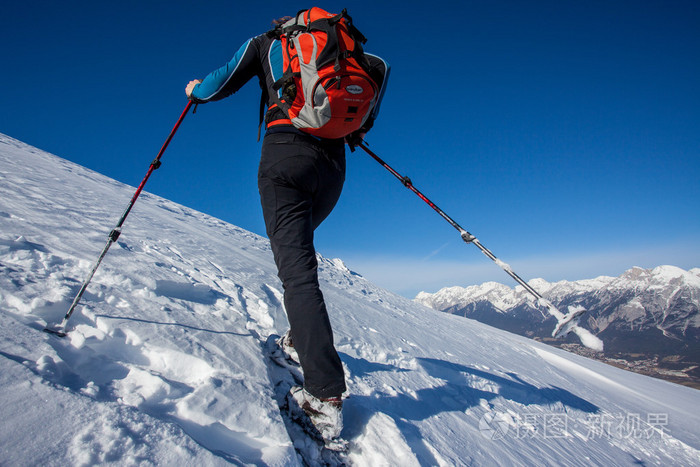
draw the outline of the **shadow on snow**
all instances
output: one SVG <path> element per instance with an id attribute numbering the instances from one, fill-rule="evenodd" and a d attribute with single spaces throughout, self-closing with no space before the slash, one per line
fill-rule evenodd
<path id="1" fill-rule="evenodd" d="M 348 440 L 361 435 L 372 416 L 380 412 L 390 416 L 421 462 L 436 464 L 436 460 L 423 441 L 419 427 L 410 422 L 421 421 L 445 412 L 464 412 L 473 407 L 479 406 L 482 400 L 491 401 L 499 397 L 525 406 L 546 406 L 561 404 L 569 408 L 587 413 L 598 413 L 600 408 L 567 390 L 555 386 L 539 387 L 525 381 L 514 372 L 503 376 L 457 363 L 429 358 L 417 358 L 420 367 L 432 377 L 441 380 L 442 384 L 417 390 L 414 395 L 381 393 L 369 395 L 352 395 L 345 403 L 346 426 L 343 435 Z M 380 363 L 374 363 L 341 354 L 342 358 L 354 376 L 360 376 L 379 371 L 401 372 L 412 371 Z"/>

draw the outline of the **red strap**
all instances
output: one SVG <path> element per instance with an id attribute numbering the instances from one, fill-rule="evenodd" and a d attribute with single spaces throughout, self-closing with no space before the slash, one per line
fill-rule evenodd
<path id="1" fill-rule="evenodd" d="M 267 123 L 267 128 L 269 128 L 273 126 L 282 125 L 291 125 L 292 123 L 290 119 L 283 118 L 283 119 L 274 120 L 274 121 Z"/>

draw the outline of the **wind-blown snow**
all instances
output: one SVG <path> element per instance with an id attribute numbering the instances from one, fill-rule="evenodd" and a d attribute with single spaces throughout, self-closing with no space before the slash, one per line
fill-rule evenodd
<path id="1" fill-rule="evenodd" d="M 0 465 L 86 465 L 109 463 L 124 465 L 301 465 L 306 451 L 302 440 L 291 440 L 275 400 L 261 346 L 267 336 L 287 329 L 281 292 L 267 240 L 247 231 L 145 192 L 124 225 L 124 232 L 105 259 L 69 325 L 69 336 L 63 339 L 41 332 L 46 324 L 60 321 L 134 189 L 0 134 Z M 338 261 L 319 257 L 319 271 L 349 387 L 343 436 L 351 442 L 350 463 L 357 465 L 618 465 L 651 464 L 700 465 L 700 391 L 612 368 L 463 318 L 437 312 L 376 287 Z"/>

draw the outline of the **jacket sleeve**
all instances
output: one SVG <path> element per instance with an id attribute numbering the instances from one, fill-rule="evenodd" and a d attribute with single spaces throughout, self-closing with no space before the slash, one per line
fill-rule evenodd
<path id="1" fill-rule="evenodd" d="M 369 73 L 372 78 L 379 87 L 377 101 L 369 117 L 360 131 L 366 132 L 370 130 L 379 114 L 381 104 L 387 85 L 390 72 L 390 67 L 388 63 L 380 57 L 368 53 L 364 53 L 370 63 Z"/>
<path id="2" fill-rule="evenodd" d="M 204 78 L 202 82 L 195 86 L 191 95 L 191 100 L 196 103 L 202 103 L 219 100 L 229 96 L 237 91 L 247 82 L 256 75 L 260 66 L 260 61 L 258 58 L 258 49 L 254 42 L 254 38 L 251 38 L 243 44 L 228 63 L 210 73 Z"/>

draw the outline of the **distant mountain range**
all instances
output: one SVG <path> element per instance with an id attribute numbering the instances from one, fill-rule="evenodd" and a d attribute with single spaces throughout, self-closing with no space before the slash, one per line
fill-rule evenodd
<path id="1" fill-rule="evenodd" d="M 688 271 L 672 266 L 660 266 L 654 269 L 632 268 L 616 278 L 603 276 L 588 280 L 551 282 L 535 278 L 528 283 L 564 313 L 569 305 L 581 305 L 588 310 L 580 324 L 590 330 L 604 341 L 606 354 L 618 353 L 666 356 L 678 355 L 695 362 L 700 362 L 700 267 Z M 550 339 L 555 322 L 520 285 L 514 288 L 493 281 L 469 287 L 447 287 L 433 294 L 421 292 L 414 300 L 437 310 L 466 317 L 512 332 L 534 338 Z"/>

